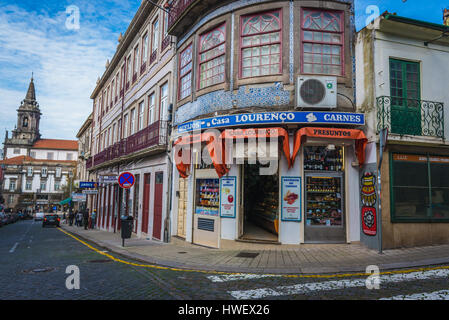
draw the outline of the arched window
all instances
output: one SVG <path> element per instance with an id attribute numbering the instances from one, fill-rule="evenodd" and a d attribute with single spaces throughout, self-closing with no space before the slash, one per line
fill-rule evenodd
<path id="1" fill-rule="evenodd" d="M 343 75 L 344 57 L 344 49 L 343 12 L 320 11 L 304 9 L 302 13 L 302 73 L 320 74 Z"/>
<path id="2" fill-rule="evenodd" d="M 28 127 L 28 119 L 26 116 L 24 119 L 23 117 L 23 122 L 22 127 Z"/>
<path id="3" fill-rule="evenodd" d="M 247 77 L 262 76 L 282 73 L 281 52 L 282 41 L 281 28 L 282 30 L 281 10 L 256 14 L 242 17 L 241 22 L 241 77 Z"/>
<path id="4" fill-rule="evenodd" d="M 200 36 L 199 63 L 199 88 L 201 89 L 211 85 L 224 82 L 225 74 L 225 54 L 226 50 L 225 43 L 226 31 L 225 29 L 226 25 L 224 24 Z"/>

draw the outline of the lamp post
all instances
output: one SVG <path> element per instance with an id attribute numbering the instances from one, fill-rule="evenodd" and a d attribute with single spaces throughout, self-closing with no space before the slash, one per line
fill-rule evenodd
<path id="1" fill-rule="evenodd" d="M 70 169 L 68 173 L 69 181 L 69 196 L 71 199 L 72 195 L 72 181 L 73 173 Z M 70 200 L 69 205 L 69 216 L 71 216 L 72 212 L 72 200 Z"/>

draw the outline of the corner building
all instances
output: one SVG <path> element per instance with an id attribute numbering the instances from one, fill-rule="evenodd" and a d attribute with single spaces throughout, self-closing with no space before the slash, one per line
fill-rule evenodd
<path id="1" fill-rule="evenodd" d="M 354 1 L 184 1 L 172 2 L 168 22 L 168 33 L 177 37 L 176 49 L 177 65 L 177 90 L 174 101 L 172 215 L 171 232 L 188 242 L 213 247 L 222 247 L 225 241 L 244 241 L 286 244 L 317 243 L 349 243 L 360 240 L 359 172 L 364 160 L 364 151 L 367 141 L 363 132 L 365 115 L 356 112 L 354 70 Z M 216 129 L 214 138 L 223 153 L 219 156 L 213 150 L 208 129 Z M 269 174 L 260 174 L 269 162 L 274 163 L 276 169 Z M 190 157 L 190 161 L 178 161 L 181 155 Z M 216 160 L 222 156 L 228 160 L 224 165 Z M 275 142 L 265 147 L 264 140 Z"/>

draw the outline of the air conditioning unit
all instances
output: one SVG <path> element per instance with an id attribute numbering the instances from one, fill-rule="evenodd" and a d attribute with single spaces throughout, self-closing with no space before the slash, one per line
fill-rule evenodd
<path id="1" fill-rule="evenodd" d="M 301 76 L 297 78 L 297 108 L 313 108 L 332 109 L 337 107 L 337 78 L 330 76 Z"/>

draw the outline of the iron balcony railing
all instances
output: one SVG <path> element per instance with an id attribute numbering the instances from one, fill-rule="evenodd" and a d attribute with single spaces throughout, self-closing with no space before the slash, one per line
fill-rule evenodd
<path id="1" fill-rule="evenodd" d="M 167 127 L 169 122 L 165 121 L 158 121 L 130 136 L 110 146 L 87 160 L 86 165 L 86 169 L 91 169 L 92 167 L 97 166 L 105 162 L 113 160 L 123 156 L 127 156 L 145 149 L 157 146 L 166 146 L 168 142 L 167 136 L 168 132 Z"/>
<path id="2" fill-rule="evenodd" d="M 168 18 L 168 29 L 170 29 L 183 13 L 192 3 L 196 1 L 197 0 L 174 0 L 171 6 Z"/>
<path id="3" fill-rule="evenodd" d="M 387 96 L 382 96 L 377 98 L 377 133 L 382 129 L 388 128 L 390 133 L 404 135 L 424 136 L 435 137 L 444 139 L 444 104 L 440 102 L 412 99 L 399 98 Z"/>

